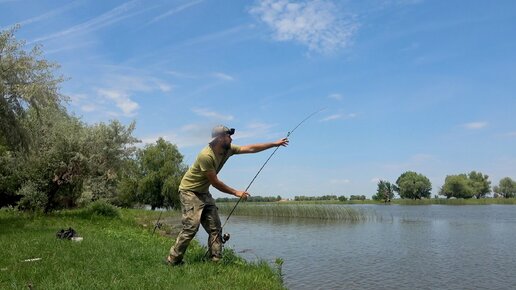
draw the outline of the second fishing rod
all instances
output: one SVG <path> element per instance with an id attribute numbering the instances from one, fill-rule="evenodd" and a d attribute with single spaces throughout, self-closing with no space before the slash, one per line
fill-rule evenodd
<path id="1" fill-rule="evenodd" d="M 214 242 L 219 238 L 223 244 L 227 242 L 230 238 L 230 233 L 222 234 L 222 233 L 225 226 L 234 212 L 240 202 L 248 197 L 244 194 L 238 200 L 228 215 L 224 223 L 221 227 L 219 231 L 217 236 L 209 241 L 208 249 L 203 258 L 206 259 Z M 278 150 L 282 146 L 277 146 L 267 159 L 252 179 L 246 188 L 245 187 L 244 193 L 247 193 L 247 192 L 258 176 L 272 157 Z M 288 139 L 296 129 L 313 116 L 322 111 L 326 109 L 324 108 L 316 111 L 312 113 L 305 118 L 300 122 L 291 130 L 286 135 L 285 139 Z"/>

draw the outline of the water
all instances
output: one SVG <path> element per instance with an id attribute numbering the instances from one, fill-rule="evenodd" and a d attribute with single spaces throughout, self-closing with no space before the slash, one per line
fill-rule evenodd
<path id="1" fill-rule="evenodd" d="M 353 205 L 375 211 L 383 219 L 358 223 L 304 219 L 270 219 L 233 216 L 223 231 L 233 234 L 227 245 L 249 260 L 264 259 L 272 262 L 277 258 L 283 259 L 284 284 L 290 289 L 516 289 L 516 206 L 507 205 L 457 206 L 432 205 L 428 206 L 366 205 Z M 199 235 L 200 241 L 205 241 L 207 237 L 204 233 Z"/>

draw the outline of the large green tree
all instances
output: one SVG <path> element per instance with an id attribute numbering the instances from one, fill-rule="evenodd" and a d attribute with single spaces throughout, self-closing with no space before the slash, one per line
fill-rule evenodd
<path id="1" fill-rule="evenodd" d="M 481 198 L 490 192 L 490 182 L 487 175 L 485 175 L 480 172 L 473 171 L 468 174 L 450 175 L 445 178 L 445 183 L 441 189 L 439 194 L 446 196 L 448 198 L 452 197 L 459 198 L 473 198 L 471 197 Z"/>
<path id="2" fill-rule="evenodd" d="M 425 176 L 421 174 L 411 171 L 407 171 L 398 178 L 396 182 L 396 190 L 401 198 L 413 199 L 430 198 L 432 189 L 430 180 Z"/>
<path id="3" fill-rule="evenodd" d="M 28 109 L 32 108 L 37 110 L 43 107 L 56 107 L 60 106 L 65 97 L 59 93 L 58 88 L 63 79 L 54 75 L 58 65 L 45 60 L 42 56 L 41 49 L 37 46 L 28 52 L 23 49 L 25 43 L 22 41 L 17 41 L 14 36 L 17 27 L 11 29 L 0 32 L 0 143 L 10 148 L 26 148 L 29 142 L 28 133 L 21 124 L 21 120 L 25 115 Z"/>
<path id="4" fill-rule="evenodd" d="M 394 198 L 394 196 L 395 186 L 389 182 L 388 181 L 380 180 L 377 185 L 377 191 L 375 195 L 372 196 L 373 200 L 380 200 L 385 202 L 389 202 L 390 200 Z"/>
<path id="5" fill-rule="evenodd" d="M 516 196 L 516 181 L 512 180 L 510 177 L 505 177 L 499 181 L 499 185 L 498 186 L 494 186 L 493 190 L 495 193 L 500 195 L 505 198 L 512 198 Z"/>
<path id="6" fill-rule="evenodd" d="M 458 175 L 448 175 L 445 180 L 445 182 L 441 189 L 439 194 L 447 197 L 448 198 L 454 197 L 457 198 L 470 198 L 474 196 L 474 192 L 471 186 L 470 187 L 468 176 L 465 174 L 460 174 Z"/>
<path id="7" fill-rule="evenodd" d="M 175 145 L 159 137 L 155 144 L 148 145 L 137 153 L 137 161 L 140 172 L 140 176 L 135 180 L 124 181 L 125 186 L 133 182 L 137 183 L 137 200 L 142 203 L 150 205 L 154 209 L 160 207 L 169 207 L 180 208 L 179 194 L 178 190 L 181 179 L 187 169 L 183 162 L 183 157 Z"/>
<path id="8" fill-rule="evenodd" d="M 491 192 L 491 181 L 488 180 L 488 175 L 485 175 L 480 172 L 473 171 L 469 173 L 468 177 L 475 196 L 476 198 L 480 198 L 484 197 L 489 193 Z"/>

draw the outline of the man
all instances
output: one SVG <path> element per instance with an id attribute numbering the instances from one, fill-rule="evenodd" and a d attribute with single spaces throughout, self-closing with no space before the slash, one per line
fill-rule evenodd
<path id="1" fill-rule="evenodd" d="M 241 146 L 230 144 L 235 130 L 221 125 L 213 128 L 211 142 L 199 154 L 196 160 L 183 177 L 179 187 L 182 212 L 182 221 L 183 227 L 177 238 L 175 245 L 170 249 L 170 253 L 167 259 L 167 263 L 173 266 L 181 264 L 183 257 L 190 242 L 198 231 L 201 224 L 209 236 L 208 240 L 209 252 L 211 260 L 216 262 L 220 260 L 222 255 L 221 223 L 215 202 L 209 191 L 210 185 L 223 192 L 245 199 L 250 196 L 248 192 L 237 190 L 227 185 L 218 179 L 217 175 L 230 156 L 237 154 L 256 153 L 274 147 L 287 146 L 289 142 L 287 137 L 274 142 Z"/>

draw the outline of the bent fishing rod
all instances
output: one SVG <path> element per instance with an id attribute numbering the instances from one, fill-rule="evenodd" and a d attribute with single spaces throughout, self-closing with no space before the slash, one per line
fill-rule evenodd
<path id="1" fill-rule="evenodd" d="M 240 202 L 242 201 L 245 195 L 243 194 L 238 200 L 227 217 L 223 225 L 222 225 L 218 234 L 212 242 L 211 240 L 208 246 L 208 250 L 204 256 L 205 259 L 208 254 L 212 245 L 217 238 L 221 237 L 222 243 L 224 243 L 229 240 L 230 236 L 231 235 L 227 234 L 221 235 L 222 231 L 225 226 L 235 210 Z M 277 146 L 261 167 L 245 189 L 243 193 L 248 193 L 247 192 L 253 183 L 269 161 L 281 146 Z M 292 130 L 288 132 L 285 138 L 289 138 L 297 128 L 301 126 L 302 124 L 313 116 L 326 109 L 327 108 L 322 108 L 312 113 L 295 126 Z"/>

